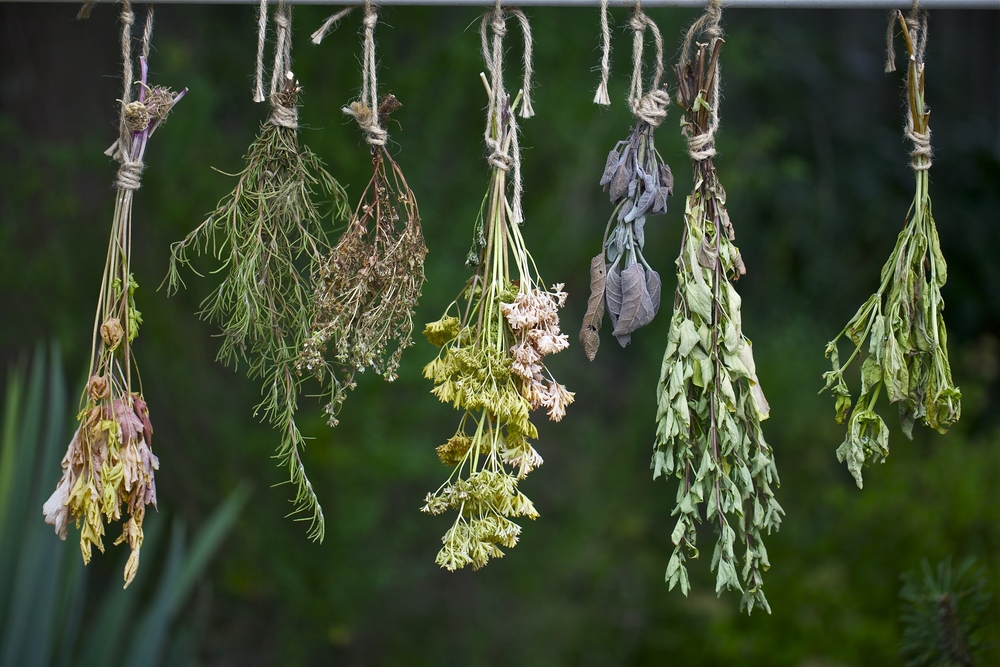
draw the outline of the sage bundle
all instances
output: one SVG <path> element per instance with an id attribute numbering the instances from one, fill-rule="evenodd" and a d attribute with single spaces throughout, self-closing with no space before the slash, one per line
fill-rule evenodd
<path id="1" fill-rule="evenodd" d="M 859 488 L 863 487 L 862 468 L 872 462 L 884 462 L 888 452 L 888 427 L 874 409 L 883 388 L 891 403 L 899 403 L 900 424 L 905 435 L 911 439 L 913 426 L 918 420 L 943 435 L 961 416 L 961 392 L 953 383 L 949 361 L 941 289 L 947 281 L 947 268 L 932 213 L 928 174 L 932 160 L 928 109 L 924 99 L 924 59 L 927 37 L 927 13 L 915 6 L 908 17 L 897 11 L 889 22 L 887 71 L 894 71 L 893 24 L 899 19 L 909 57 L 906 85 L 908 106 L 904 132 L 913 145 L 910 165 L 915 175 L 916 193 L 890 257 L 882 268 L 879 289 L 863 304 L 841 332 L 826 347 L 825 353 L 833 368 L 824 374 L 825 386 L 836 398 L 836 422 L 849 422 L 846 437 L 836 451 L 839 462 L 845 461 Z M 868 340 L 868 353 L 861 365 L 861 393 L 852 411 L 852 396 L 843 373 L 861 353 Z M 837 343 L 846 336 L 854 348 L 845 362 L 841 363 Z"/>
<path id="2" fill-rule="evenodd" d="M 719 122 L 719 56 L 722 45 L 720 1 L 714 0 L 687 33 L 676 70 L 678 81 L 678 103 L 684 110 L 682 125 L 694 171 L 694 188 L 686 203 L 673 313 L 657 393 L 657 427 L 652 461 L 653 477 L 672 476 L 679 480 L 673 515 L 679 516 L 670 537 L 675 546 L 665 571 L 670 590 L 679 584 L 685 596 L 690 588 L 686 559 L 698 557 L 696 524 L 704 518 L 716 527 L 717 539 L 710 568 L 716 572 L 716 593 L 731 589 L 742 592 L 741 609 L 770 608 L 764 594 L 762 573 L 770 567 L 762 533 L 778 529 L 783 511 L 773 494 L 779 482 L 772 450 L 763 437 L 760 422 L 768 417 L 769 407 L 758 382 L 751 344 L 742 331 L 740 298 L 732 284 L 745 272 L 726 207 L 726 196 L 713 163 L 715 135 Z M 746 547 L 741 569 L 736 551 L 737 538 Z M 707 38 L 707 43 L 694 43 L 700 34 Z"/>
<path id="3" fill-rule="evenodd" d="M 600 344 L 599 332 L 605 311 L 609 314 L 614 335 L 623 348 L 629 343 L 633 332 L 651 322 L 660 306 L 661 279 L 643 255 L 646 216 L 667 212 L 667 198 L 673 191 L 673 175 L 654 146 L 654 131 L 666 117 L 670 98 L 665 86 L 661 86 L 663 71 L 663 45 L 660 31 L 636 3 L 631 21 L 634 34 L 633 69 L 629 103 L 636 121 L 630 137 L 617 143 L 608 156 L 600 184 L 608 192 L 614 208 L 605 230 L 601 253 L 591 259 L 591 292 L 579 339 L 589 360 L 594 360 Z M 650 92 L 643 94 L 642 67 L 644 32 L 649 27 L 656 45 L 656 64 Z M 607 41 L 606 5 L 602 5 L 602 23 L 604 36 Z M 602 87 L 606 89 L 606 83 L 602 77 Z"/>
<path id="4" fill-rule="evenodd" d="M 527 18 L 518 10 L 498 5 L 481 20 L 482 52 L 490 73 L 489 83 L 483 75 L 489 97 L 486 136 L 491 172 L 490 183 L 477 224 L 470 261 L 474 273 L 441 319 L 427 324 L 423 335 L 440 350 L 436 358 L 424 367 L 424 376 L 434 382 L 433 394 L 463 413 L 455 434 L 436 450 L 441 462 L 453 469 L 446 482 L 427 496 L 422 511 L 437 515 L 452 509 L 458 516 L 442 538 L 443 545 L 435 562 L 451 571 L 470 565 L 476 570 L 517 543 L 522 528 L 510 517 L 539 517 L 531 500 L 518 490 L 518 482 L 543 462 L 529 441 L 538 435 L 529 411 L 545 407 L 550 420 L 560 421 L 574 396 L 547 371 L 543 359 L 568 347 L 568 337 L 560 332 L 558 311 L 567 300 L 561 284 L 545 287 L 519 230 L 523 220 L 521 207 L 520 160 L 515 109 L 523 119 L 534 115 L 530 105 L 531 39 Z M 503 39 L 508 14 L 517 18 L 523 29 L 525 44 L 525 74 L 523 88 L 513 101 L 504 88 L 502 75 Z"/>
<path id="5" fill-rule="evenodd" d="M 334 426 L 347 389 L 354 387 L 354 374 L 371 368 L 390 382 L 395 379 L 403 350 L 412 345 L 413 312 L 425 281 L 423 267 L 426 250 L 416 200 L 400 169 L 386 149 L 387 133 L 384 129 L 390 113 L 402 105 L 390 93 L 377 102 L 374 32 L 378 17 L 370 2 L 366 1 L 364 21 L 363 83 L 361 97 L 342 110 L 356 119 L 371 149 L 373 174 L 346 228 L 335 247 L 320 261 L 316 280 L 311 334 L 304 344 L 298 366 L 329 382 L 330 400 L 326 407 L 330 424 Z M 313 36 L 313 42 L 319 44 L 334 21 L 345 15 L 350 8 L 332 16 Z M 338 372 L 327 372 L 332 363 Z M 334 361 L 324 361 L 330 353 Z"/>
<path id="6" fill-rule="evenodd" d="M 290 69 L 291 7 L 280 1 L 273 15 L 277 34 L 269 100 L 272 112 L 248 150 L 245 169 L 238 173 L 235 189 L 221 200 L 215 211 L 183 240 L 172 244 L 168 280 L 170 293 L 182 285 L 179 268 L 190 264 L 189 253 L 211 254 L 222 263 L 212 271 L 223 278 L 203 303 L 199 315 L 221 326 L 221 344 L 217 359 L 227 364 L 247 363 L 249 377 L 262 379 L 263 400 L 256 408 L 281 435 L 276 457 L 288 470 L 288 482 L 297 489 L 291 514 L 309 522 L 308 537 L 322 542 L 325 527 L 322 508 L 305 471 L 302 452 L 306 442 L 296 423 L 297 399 L 303 378 L 298 369 L 299 357 L 312 330 L 314 292 L 312 280 L 329 246 L 325 224 L 326 217 L 314 201 L 318 194 L 331 202 L 334 221 L 347 217 L 346 193 L 311 150 L 299 144 L 297 110 L 300 88 Z M 261 2 L 260 43 L 264 42 L 267 2 Z M 262 65 L 258 64 L 255 98 L 262 100 Z"/>
<path id="7" fill-rule="evenodd" d="M 115 184 L 117 189 L 110 241 L 99 294 L 89 366 L 89 379 L 80 400 L 79 423 L 61 464 L 62 474 L 55 490 L 42 507 L 46 523 L 52 524 L 60 538 L 65 540 L 70 519 L 80 528 L 80 546 L 85 565 L 91 560 L 93 546 L 103 553 L 105 525 L 128 517 L 114 545 L 127 543 L 131 550 L 123 573 L 126 589 L 137 573 L 143 537 L 143 522 L 147 505 L 156 506 L 155 472 L 160 464 L 151 448 L 152 426 L 132 350 L 142 319 L 135 302 L 136 281 L 131 268 L 132 209 L 134 193 L 140 188 L 146 143 L 187 89 L 175 94 L 167 88 L 148 85 L 148 57 L 153 24 L 152 6 L 147 11 L 139 63 L 141 72 L 137 91 L 133 91 L 132 34 L 134 16 L 128 0 L 122 1 L 122 28 L 123 84 L 118 139 L 106 153 L 120 163 Z"/>

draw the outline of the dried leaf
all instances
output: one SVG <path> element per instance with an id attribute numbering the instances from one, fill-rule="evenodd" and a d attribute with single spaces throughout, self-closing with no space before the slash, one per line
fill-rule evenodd
<path id="1" fill-rule="evenodd" d="M 629 166 L 629 161 L 627 160 L 620 164 L 610 182 L 609 194 L 611 202 L 615 204 L 626 196 L 632 176 L 630 172 Z"/>
<path id="2" fill-rule="evenodd" d="M 617 261 L 607 269 L 605 293 L 607 309 L 613 327 L 617 327 L 617 321 L 621 311 L 623 299 L 622 284 L 622 273 Z"/>
<path id="3" fill-rule="evenodd" d="M 612 149 L 608 156 L 604 172 L 600 181 L 600 186 L 605 187 L 611 182 L 617 167 L 619 159 L 619 155 L 616 149 Z"/>
<path id="4" fill-rule="evenodd" d="M 646 285 L 652 306 L 653 314 L 655 316 L 659 309 L 661 301 L 661 291 L 662 285 L 661 280 L 657 272 L 651 269 L 647 269 L 646 274 Z"/>
<path id="5" fill-rule="evenodd" d="M 715 270 L 718 264 L 718 248 L 712 245 L 709 241 L 708 235 L 702 239 L 698 252 L 697 258 L 700 265 L 710 270 Z"/>
<path id="6" fill-rule="evenodd" d="M 591 291 L 579 338 L 588 360 L 593 361 L 600 345 L 600 338 L 599 333 L 602 323 L 605 307 L 606 268 L 603 254 L 599 254 L 591 259 L 590 276 Z"/>
<path id="7" fill-rule="evenodd" d="M 623 300 L 621 310 L 613 333 L 616 337 L 623 337 L 628 335 L 651 321 L 655 313 L 646 285 L 646 276 L 643 266 L 636 262 L 621 273 Z M 628 341 L 622 342 L 620 338 L 619 341 L 624 348 Z"/>
<path id="8" fill-rule="evenodd" d="M 669 166 L 665 163 L 661 163 L 659 166 L 659 182 L 662 187 L 666 188 L 666 195 L 673 195 L 674 179 Z"/>

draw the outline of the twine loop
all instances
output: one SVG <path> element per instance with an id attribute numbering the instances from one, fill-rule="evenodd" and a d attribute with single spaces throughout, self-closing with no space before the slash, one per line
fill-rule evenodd
<path id="1" fill-rule="evenodd" d="M 121 163 L 116 176 L 116 187 L 121 190 L 132 191 L 138 190 L 141 186 L 141 176 L 144 169 L 144 163 L 140 160 L 131 160 L 125 159 Z"/>
<path id="2" fill-rule="evenodd" d="M 633 42 L 633 69 L 628 101 L 633 114 L 637 119 L 657 128 L 667 116 L 670 99 L 665 87 L 660 87 L 664 69 L 663 62 L 663 43 L 662 36 L 657 26 L 643 11 L 639 2 L 636 2 L 629 24 L 634 33 Z M 655 68 L 649 92 L 643 93 L 643 57 L 645 32 L 647 28 L 652 32 L 655 50 Z"/>
<path id="3" fill-rule="evenodd" d="M 721 70 L 717 59 L 714 65 L 714 71 L 711 75 L 712 87 L 711 91 L 705 91 L 711 101 L 710 105 L 701 97 L 701 103 L 706 105 L 710 111 L 707 125 L 702 132 L 695 131 L 693 123 L 684 123 L 683 132 L 687 139 L 687 151 L 690 158 L 696 162 L 708 160 L 716 156 L 715 135 L 719 126 L 718 110 L 720 93 Z M 691 58 L 695 44 L 695 38 L 700 35 L 708 37 L 709 52 L 714 51 L 717 42 L 722 38 L 723 32 L 720 25 L 722 13 L 721 0 L 710 0 L 703 15 L 690 26 L 684 40 L 678 65 L 678 72 L 684 71 L 690 67 Z"/>
<path id="4" fill-rule="evenodd" d="M 912 142 L 913 147 L 909 154 L 911 158 L 910 165 L 914 171 L 924 171 L 929 170 L 932 165 L 932 156 L 933 152 L 931 144 L 931 131 L 929 126 L 925 132 L 920 132 L 914 128 L 912 118 L 912 114 L 908 113 L 906 117 L 906 125 L 904 129 L 904 135 Z"/>
<path id="5" fill-rule="evenodd" d="M 365 134 L 365 139 L 368 144 L 374 146 L 384 146 L 388 138 L 388 133 L 379 123 L 378 114 L 370 107 L 359 101 L 352 101 L 349 106 L 342 108 L 342 112 L 353 117 L 357 122 L 359 126 Z"/>

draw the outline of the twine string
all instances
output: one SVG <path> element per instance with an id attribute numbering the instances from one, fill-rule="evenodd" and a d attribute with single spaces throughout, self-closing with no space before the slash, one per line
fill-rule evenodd
<path id="1" fill-rule="evenodd" d="M 291 67 L 291 43 L 292 9 L 284 0 L 280 0 L 273 16 L 276 34 L 274 66 L 272 72 L 270 91 L 270 99 L 272 110 L 269 120 L 270 124 L 291 129 L 297 129 L 298 125 L 297 107 L 294 102 L 297 86 Z"/>
<path id="2" fill-rule="evenodd" d="M 710 159 L 716 154 L 715 135 L 719 126 L 719 117 L 718 112 L 721 75 L 719 63 L 716 59 L 712 76 L 712 85 L 709 121 L 703 132 L 694 132 L 691 124 L 685 125 L 684 132 L 687 137 L 688 153 L 691 159 L 698 162 Z M 678 66 L 680 71 L 685 71 L 690 65 L 696 38 L 700 35 L 708 37 L 708 52 L 714 52 L 716 42 L 722 38 L 721 19 L 721 0 L 710 0 L 703 15 L 691 25 L 684 39 Z"/>
<path id="3" fill-rule="evenodd" d="M 268 0 L 261 0 L 258 12 L 258 43 L 255 74 L 254 78 L 253 101 L 257 103 L 263 102 L 265 98 L 263 87 L 264 69 L 263 63 L 266 38 L 267 16 Z"/>
<path id="4" fill-rule="evenodd" d="M 377 10 L 369 0 L 365 0 L 363 24 L 362 83 L 360 99 L 352 102 L 347 106 L 342 108 L 342 112 L 353 117 L 364 133 L 366 142 L 372 146 L 384 146 L 388 138 L 388 133 L 381 124 L 378 112 L 375 45 L 374 32 L 378 22 Z M 323 26 L 313 34 L 313 42 L 318 43 L 334 24 L 347 14 L 345 10 L 331 16 Z"/>
<path id="5" fill-rule="evenodd" d="M 629 23 L 633 31 L 633 69 L 628 101 L 634 116 L 654 127 L 658 127 L 666 117 L 670 99 L 665 87 L 660 87 L 664 70 L 663 61 L 663 43 L 662 36 L 657 26 L 642 10 L 641 3 L 637 0 Z M 642 76 L 645 31 L 648 27 L 652 34 L 655 50 L 655 68 L 649 92 L 644 94 Z"/>
<path id="6" fill-rule="evenodd" d="M 132 30 L 135 20 L 129 0 L 122 0 L 121 20 L 122 24 L 121 43 L 123 66 L 123 89 L 121 103 L 118 141 L 109 151 L 111 155 L 120 165 L 115 178 L 115 185 L 119 190 L 133 192 L 141 187 L 141 177 L 144 166 L 140 156 L 133 154 L 133 140 L 135 129 L 134 116 L 144 113 L 145 109 L 141 102 L 131 102 L 131 95 L 134 78 L 132 55 Z M 141 52 L 144 59 L 148 56 L 153 24 L 153 7 L 148 5 Z M 148 122 L 148 114 L 143 129 Z"/>
<path id="7" fill-rule="evenodd" d="M 601 78 L 593 100 L 595 104 L 606 106 L 610 106 L 610 100 L 608 92 L 608 82 L 610 70 L 610 31 L 608 19 L 608 0 L 601 0 L 600 9 L 600 19 L 602 54 L 600 64 Z"/>

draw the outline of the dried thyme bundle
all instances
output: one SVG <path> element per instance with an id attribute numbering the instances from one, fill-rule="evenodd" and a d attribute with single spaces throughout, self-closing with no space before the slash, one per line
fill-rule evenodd
<path id="1" fill-rule="evenodd" d="M 697 558 L 696 523 L 701 522 L 700 506 L 704 504 L 705 519 L 715 526 L 718 537 L 710 567 L 716 571 L 716 591 L 741 590 L 741 609 L 770 608 L 763 591 L 762 573 L 770 566 L 761 533 L 778 529 L 783 511 L 772 493 L 778 481 L 772 450 L 764 439 L 760 424 L 770 413 L 757 379 L 750 341 L 742 334 L 740 298 L 731 284 L 745 272 L 725 206 L 726 196 L 713 165 L 714 137 L 718 123 L 721 2 L 713 0 L 704 15 L 689 28 L 677 67 L 679 105 L 686 111 L 682 123 L 694 172 L 694 190 L 686 201 L 681 253 L 677 260 L 677 287 L 672 318 L 658 389 L 657 429 L 652 464 L 654 479 L 665 474 L 679 479 L 674 515 L 679 515 L 671 536 L 675 546 L 665 573 L 671 590 L 678 583 L 686 596 L 690 587 L 686 565 L 687 557 Z M 737 539 L 746 547 L 741 568 L 736 552 Z M 693 43 L 700 33 L 709 39 L 707 43 Z"/>
<path id="2" fill-rule="evenodd" d="M 362 98 L 342 110 L 357 120 L 372 151 L 373 174 L 347 227 L 337 244 L 319 264 L 311 336 L 305 341 L 299 367 L 330 383 L 330 401 L 326 408 L 331 425 L 337 425 L 336 416 L 349 388 L 354 386 L 354 373 L 371 368 L 388 380 L 394 381 L 403 349 L 412 345 L 412 315 L 424 282 L 423 264 L 426 251 L 416 201 L 399 167 L 386 150 L 387 133 L 384 128 L 389 114 L 401 105 L 393 95 L 388 95 L 377 105 L 374 35 L 377 15 L 371 4 L 366 2 L 364 24 L 364 60 Z M 348 12 L 350 8 L 332 16 L 312 37 L 318 45 L 333 23 Z M 327 370 L 334 364 L 341 375 Z M 326 362 L 328 351 L 335 361 Z"/>
<path id="3" fill-rule="evenodd" d="M 282 2 L 274 13 L 277 37 L 270 95 L 271 115 L 250 147 L 234 190 L 221 200 L 216 210 L 182 241 L 173 244 L 168 279 L 171 293 L 182 284 L 178 267 L 190 264 L 189 253 L 212 254 L 223 263 L 213 271 L 222 274 L 222 281 L 205 301 L 199 315 L 222 326 L 222 343 L 218 356 L 226 365 L 246 361 L 249 376 L 263 379 L 263 400 L 257 408 L 282 435 L 276 457 L 289 471 L 289 482 L 297 489 L 292 514 L 304 514 L 310 525 L 309 538 L 322 541 L 325 527 L 321 506 L 305 472 L 301 451 L 306 443 L 294 420 L 301 376 L 297 368 L 299 356 L 312 330 L 314 288 L 310 282 L 328 248 L 323 214 L 314 202 L 317 192 L 332 202 L 334 220 L 346 217 L 346 193 L 307 147 L 298 145 L 297 101 L 300 89 L 290 69 L 291 8 Z M 266 1 L 261 4 L 261 43 L 266 22 Z M 259 82 L 254 99 L 263 97 Z"/>
<path id="4" fill-rule="evenodd" d="M 846 463 L 859 488 L 863 487 L 862 468 L 873 461 L 884 462 L 888 452 L 888 427 L 874 409 L 883 387 L 891 403 L 898 403 L 903 433 L 912 438 L 912 427 L 917 420 L 944 434 L 961 416 L 961 393 L 952 381 L 941 291 L 947 280 L 947 265 L 943 257 L 931 208 L 928 173 L 931 163 L 929 112 L 924 101 L 924 58 L 927 36 L 927 14 L 915 6 L 906 19 L 899 11 L 889 23 L 887 72 L 895 70 L 892 44 L 894 19 L 899 19 L 910 58 L 906 80 L 908 107 L 904 134 L 913 142 L 910 165 L 915 175 L 916 193 L 897 243 L 883 268 L 878 290 L 865 302 L 843 330 L 825 347 L 833 368 L 823 375 L 826 385 L 836 397 L 836 421 L 843 424 L 850 414 L 846 438 L 836 451 L 839 460 Z M 851 411 L 851 394 L 842 374 L 861 352 L 867 339 L 869 351 L 861 366 L 861 395 Z M 845 335 L 854 347 L 845 363 L 840 364 L 838 343 Z"/>
<path id="5" fill-rule="evenodd" d="M 136 99 L 132 100 L 133 76 L 131 43 L 134 18 L 128 0 L 122 1 L 122 50 L 124 70 L 119 139 L 108 151 L 120 164 L 116 180 L 117 194 L 110 241 L 96 313 L 88 382 L 81 398 L 78 427 L 61 462 L 63 472 L 55 490 L 43 507 L 46 523 L 52 524 L 61 539 L 66 539 L 67 525 L 72 518 L 81 529 L 80 544 L 84 563 L 89 563 L 94 545 L 103 553 L 104 523 L 123 519 L 123 505 L 128 518 L 115 545 L 127 542 L 131 551 L 124 570 L 124 587 L 128 587 L 137 572 L 143 537 L 143 523 L 146 505 L 157 506 L 154 473 L 160 465 L 151 448 L 152 425 L 142 391 L 134 391 L 132 375 L 135 362 L 131 347 L 142 321 L 133 296 L 138 286 L 131 271 L 132 202 L 135 191 L 139 189 L 146 143 L 187 89 L 176 94 L 165 88 L 147 86 L 149 48 L 153 22 L 153 7 L 148 8 L 140 58 L 141 73 Z"/>
<path id="6" fill-rule="evenodd" d="M 633 61 L 634 65 L 629 101 L 636 123 L 630 137 L 618 143 L 610 153 L 600 183 L 609 193 L 614 209 L 605 230 L 601 253 L 591 260 L 591 292 L 579 339 L 589 360 L 594 360 L 600 344 L 599 332 L 606 306 L 616 339 L 624 348 L 630 341 L 632 332 L 652 321 L 660 306 L 661 282 L 659 275 L 642 256 L 646 215 L 664 214 L 667 209 L 667 198 L 673 191 L 673 178 L 669 168 L 655 148 L 652 134 L 666 116 L 670 99 L 665 86 L 660 87 L 663 71 L 662 37 L 654 22 L 645 15 L 637 1 L 631 22 L 634 33 Z M 650 93 L 642 93 L 642 69 L 643 35 L 648 26 L 656 44 L 656 66 Z M 605 41 L 608 37 L 605 3 L 602 7 L 602 23 Z M 606 90 L 606 81 L 602 79 L 602 88 Z"/>
<path id="7" fill-rule="evenodd" d="M 514 111 L 519 105 L 522 118 L 533 115 L 529 101 L 531 39 L 526 17 L 518 10 L 498 6 L 484 16 L 481 27 L 484 59 L 491 73 L 486 138 L 490 150 L 491 180 L 477 227 L 472 258 L 475 273 L 441 319 L 428 324 L 423 333 L 432 344 L 441 348 L 437 357 L 424 368 L 424 375 L 436 384 L 431 393 L 463 412 L 456 434 L 436 449 L 441 462 L 454 468 L 447 481 L 427 497 L 422 511 L 437 515 L 453 509 L 457 517 L 442 539 L 443 545 L 435 562 L 451 571 L 471 564 L 475 570 L 517 543 L 521 528 L 510 517 L 526 516 L 534 520 L 539 515 L 530 500 L 517 489 L 518 481 L 543 462 L 528 440 L 538 437 L 528 412 L 544 406 L 551 420 L 559 422 L 574 397 L 545 369 L 543 358 L 568 347 L 568 337 L 560 332 L 558 310 L 567 299 L 561 284 L 545 289 L 519 229 L 523 219 L 520 204 L 520 160 Z M 520 95 L 512 103 L 502 84 L 502 42 L 508 13 L 520 20 L 525 36 L 525 83 Z M 512 181 L 513 198 L 508 199 L 508 173 Z M 492 48 L 487 37 L 492 28 Z"/>

